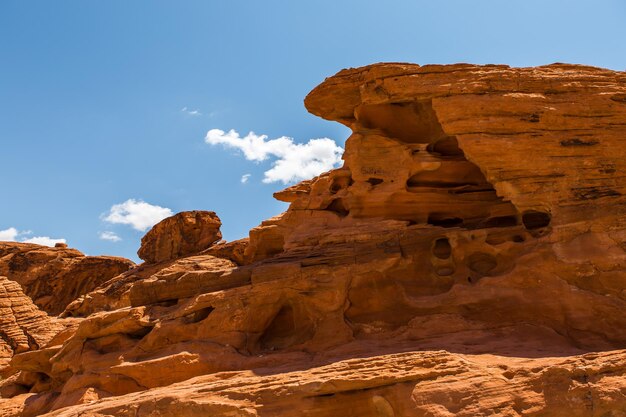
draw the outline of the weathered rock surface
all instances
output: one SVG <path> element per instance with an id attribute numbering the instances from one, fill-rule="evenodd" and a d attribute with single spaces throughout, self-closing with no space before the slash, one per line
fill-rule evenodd
<path id="1" fill-rule="evenodd" d="M 131 289 L 135 282 L 147 279 L 151 282 L 165 283 L 163 276 L 168 275 L 170 280 L 174 277 L 180 282 L 187 281 L 192 276 L 201 276 L 201 272 L 207 264 L 206 260 L 218 258 L 230 261 L 221 263 L 230 267 L 248 263 L 245 254 L 249 239 L 245 238 L 230 242 L 218 241 L 222 237 L 219 228 L 221 224 L 215 212 L 183 212 L 169 218 L 156 225 L 148 234 L 151 238 L 144 238 L 142 242 L 149 242 L 140 250 L 156 252 L 167 247 L 167 237 L 175 236 L 176 242 L 185 240 L 179 245 L 170 244 L 170 248 L 178 247 L 174 252 L 183 250 L 187 257 L 178 262 L 171 253 L 166 256 L 146 256 L 151 260 L 117 276 L 94 290 L 78 298 L 68 305 L 61 316 L 68 317 L 84 317 L 99 311 L 110 311 L 131 305 Z M 188 288 L 187 293 L 192 294 L 200 289 Z M 169 295 L 160 295 L 158 297 L 177 298 Z M 202 240 L 194 244 L 194 236 Z M 211 282 L 208 288 L 214 288 L 216 284 Z M 135 288 L 134 294 L 141 293 Z M 146 285 L 138 283 L 143 289 Z"/>
<path id="2" fill-rule="evenodd" d="M 48 317 L 45 313 L 39 310 L 23 292 L 19 284 L 0 275 L 0 373 L 4 369 L 14 354 L 38 349 L 42 347 L 60 331 L 65 327 L 52 318 Z"/>
<path id="3" fill-rule="evenodd" d="M 142 238 L 141 247 L 138 252 L 138 256 L 147 262 L 154 263 L 168 261 L 205 250 L 223 238 L 220 231 L 221 223 L 219 218 L 214 212 L 204 211 L 188 211 L 179 213 L 163 220 L 157 224 Z"/>
<path id="4" fill-rule="evenodd" d="M 625 370 L 626 352 L 620 351 L 584 355 L 566 358 L 542 358 L 532 359 L 508 358 L 489 355 L 470 356 L 440 351 L 400 353 L 344 360 L 303 370 L 282 369 L 220 373 L 198 377 L 181 383 L 131 394 L 112 397 L 58 410 L 46 415 L 61 417 L 96 416 L 234 416 L 257 417 L 292 416 L 296 413 L 314 417 L 331 416 L 387 417 L 406 416 L 456 416 L 460 417 L 493 416 L 622 416 L 626 401 L 623 392 L 626 388 Z M 4 401 L 5 415 L 15 415 L 24 409 L 22 397 Z"/>
<path id="5" fill-rule="evenodd" d="M 135 264 L 131 261 L 123 258 L 104 256 L 86 256 L 75 249 L 69 249 L 65 246 L 51 247 L 25 243 L 7 242 L 0 242 L 0 274 L 20 284 L 25 294 L 30 297 L 39 308 L 53 315 L 61 313 L 69 303 L 81 295 L 91 291 L 110 279 L 128 270 Z"/>
<path id="6" fill-rule="evenodd" d="M 208 246 L 179 251 L 183 227 L 172 221 L 151 231 L 149 262 L 113 279 L 69 306 L 65 314 L 85 317 L 69 335 L 41 350 L 14 355 L 9 368 L 27 393 L 0 400 L 0 416 L 54 415 L 59 416 L 290 416 L 296 413 L 313 416 L 581 416 L 616 417 L 626 415 L 626 310 L 626 74 L 597 68 L 562 64 L 533 68 L 511 68 L 504 66 L 381 64 L 343 71 L 321 83 L 304 101 L 311 113 L 349 125 L 353 132 L 346 142 L 344 166 L 275 194 L 276 198 L 292 203 L 287 211 L 251 230 L 249 240 Z M 0 386 L 8 392 L 19 382 L 9 379 Z"/>

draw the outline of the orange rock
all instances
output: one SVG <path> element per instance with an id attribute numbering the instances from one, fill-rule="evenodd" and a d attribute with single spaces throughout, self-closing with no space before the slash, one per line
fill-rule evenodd
<path id="1" fill-rule="evenodd" d="M 138 256 L 147 262 L 154 263 L 167 261 L 196 253 L 206 249 L 221 239 L 222 235 L 220 231 L 221 221 L 214 212 L 202 211 L 190 211 L 179 213 L 163 220 L 157 224 L 142 238 L 141 247 L 138 252 Z"/>
<path id="2" fill-rule="evenodd" d="M 470 416 L 622 416 L 626 407 L 626 184 L 621 173 L 626 167 L 626 75 L 622 72 L 562 64 L 533 68 L 510 68 L 506 66 L 378 64 L 339 72 L 312 91 L 304 103 L 313 114 L 348 125 L 354 131 L 346 143 L 344 166 L 275 194 L 291 204 L 288 210 L 251 230 L 249 240 L 214 245 L 217 235 L 196 246 L 202 233 L 187 233 L 184 220 L 167 219 L 144 237 L 148 263 L 115 278 L 73 303 L 65 313 L 86 316 L 54 346 L 12 357 L 13 398 L 0 401 L 0 416 L 34 415 L 67 416 L 90 415 L 289 416 L 296 412 L 312 416 L 431 417 Z"/>
<path id="3" fill-rule="evenodd" d="M 234 241 L 221 243 L 219 242 L 201 253 L 230 260 L 234 262 L 238 265 L 245 265 L 248 261 L 245 256 L 245 251 L 249 243 L 248 237 Z"/>
<path id="4" fill-rule="evenodd" d="M 65 327 L 54 319 L 49 317 L 43 312 L 39 310 L 23 292 L 19 284 L 0 275 L 0 372 L 4 369 L 14 354 L 38 349 L 46 344 L 57 333 Z"/>
<path id="5" fill-rule="evenodd" d="M 9 242 L 0 242 L 0 274 L 5 276 L 21 285 L 23 290 L 34 302 L 41 309 L 53 315 L 61 313 L 69 303 L 81 295 L 93 290 L 101 284 L 129 269 L 135 264 L 131 261 L 123 258 L 104 256 L 85 256 L 79 251 L 60 246 L 54 248 L 33 244 Z"/>
<path id="6" fill-rule="evenodd" d="M 108 311 L 131 306 L 130 291 L 136 281 L 149 280 L 153 277 L 161 284 L 165 281 L 160 278 L 164 272 L 181 276 L 188 272 L 196 271 L 196 276 L 206 266 L 210 266 L 212 259 L 224 266 L 244 265 L 248 263 L 244 253 L 250 239 L 246 238 L 231 242 L 219 242 L 195 256 L 154 264 L 145 263 L 115 277 L 94 290 L 78 298 L 67 306 L 65 310 L 61 315 L 65 317 L 84 317 L 99 311 Z M 249 281 L 249 273 L 241 278 Z M 208 285 L 214 288 L 215 282 L 200 285 Z M 235 263 L 218 261 L 221 258 Z M 191 274 L 181 279 L 185 280 L 194 274 Z M 157 295 L 158 297 L 169 297 L 166 295 Z"/>

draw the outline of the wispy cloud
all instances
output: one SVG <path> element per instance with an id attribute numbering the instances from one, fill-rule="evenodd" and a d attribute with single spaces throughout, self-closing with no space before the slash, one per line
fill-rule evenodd
<path id="1" fill-rule="evenodd" d="M 251 176 L 251 174 L 245 174 L 241 177 L 240 181 L 242 184 L 246 184 Z"/>
<path id="2" fill-rule="evenodd" d="M 99 239 L 114 242 L 118 242 L 122 240 L 123 239 L 116 234 L 116 233 L 109 231 L 99 232 Z"/>
<path id="3" fill-rule="evenodd" d="M 257 135 L 251 131 L 247 136 L 241 137 L 234 129 L 227 132 L 218 129 L 212 129 L 207 132 L 205 143 L 212 145 L 219 145 L 240 150 L 248 161 L 264 161 L 270 158 L 275 158 L 271 169 L 265 172 L 264 183 L 282 182 L 287 183 L 311 178 L 334 167 L 341 162 L 343 151 L 332 139 L 326 138 L 311 139 L 305 144 L 294 143 L 293 138 L 285 136 L 268 140 L 268 135 Z"/>
<path id="4" fill-rule="evenodd" d="M 189 108 L 185 106 L 180 111 L 185 114 L 192 116 L 199 116 L 203 114 L 197 109 L 189 109 Z"/>
<path id="5" fill-rule="evenodd" d="M 129 225 L 139 231 L 145 231 L 163 219 L 174 215 L 170 209 L 147 203 L 141 200 L 130 199 L 122 203 L 113 205 L 107 214 L 102 216 L 104 221 L 115 224 L 122 224 Z"/>
<path id="6" fill-rule="evenodd" d="M 66 239 L 55 238 L 51 238 L 46 236 L 38 236 L 30 238 L 24 237 L 33 233 L 30 231 L 18 231 L 15 227 L 11 227 L 4 230 L 0 230 L 0 241 L 10 241 L 28 243 L 33 243 L 48 246 L 53 246 L 57 243 L 66 243 Z"/>

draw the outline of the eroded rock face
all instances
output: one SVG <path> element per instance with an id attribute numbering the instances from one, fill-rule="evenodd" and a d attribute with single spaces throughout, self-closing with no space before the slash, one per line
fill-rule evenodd
<path id="1" fill-rule="evenodd" d="M 93 291 L 66 309 L 68 315 L 84 316 L 70 336 L 47 350 L 17 354 L 8 369 L 40 376 L 19 382 L 30 393 L 0 400 L 0 415 L 139 415 L 290 416 L 295 412 L 313 416 L 348 415 L 387 417 L 514 416 L 620 416 L 626 408 L 626 208 L 625 201 L 626 75 L 621 72 L 564 64 L 522 69 L 503 66 L 379 64 L 343 71 L 323 82 L 304 101 L 311 113 L 349 125 L 353 132 L 346 142 L 344 166 L 275 194 L 276 198 L 290 203 L 289 210 L 251 230 L 249 240 L 180 252 L 169 250 L 180 242 L 179 233 L 154 232 L 152 260 Z"/>
<path id="2" fill-rule="evenodd" d="M 18 283 L 10 280 L 0 275 L 0 374 L 14 354 L 38 349 L 43 346 L 64 327 L 41 311 L 33 303 L 24 293 Z"/>
<path id="3" fill-rule="evenodd" d="M 248 243 L 248 238 L 230 242 L 218 243 L 194 256 L 155 264 L 145 263 L 117 276 L 94 290 L 80 297 L 67 306 L 61 316 L 68 317 L 84 317 L 100 311 L 110 311 L 131 306 L 131 290 L 137 282 L 139 286 L 145 285 L 141 281 L 165 283 L 166 279 L 172 281 L 172 277 L 176 278 L 176 283 L 184 281 L 191 282 L 190 277 L 207 275 L 203 273 L 209 270 L 216 270 L 209 264 L 214 259 L 217 263 L 217 269 L 226 266 L 245 265 L 247 261 L 244 253 Z M 142 295 L 135 288 L 134 293 L 141 297 L 148 296 L 167 299 L 168 294 Z M 197 282 L 197 285 L 213 288 L 222 284 L 211 282 Z M 189 295 L 201 289 L 192 287 L 185 290 Z M 218 259 L 228 260 L 222 262 Z"/>
<path id="4" fill-rule="evenodd" d="M 329 365 L 309 367 L 305 369 L 255 373 L 248 371 L 221 373 L 201 376 L 185 382 L 139 392 L 92 401 L 46 414 L 59 417 L 98 416 L 239 416 L 251 417 L 294 416 L 294 410 L 305 410 L 307 415 L 316 417 L 352 415 L 362 417 L 441 416 L 473 417 L 478 416 L 620 416 L 626 404 L 623 392 L 626 382 L 624 378 L 625 352 L 606 352 L 565 358 L 535 359 L 507 358 L 505 366 L 502 358 L 495 358 L 488 355 L 470 356 L 442 351 L 400 353 L 337 361 Z M 15 415 L 24 409 L 23 402 L 4 400 L 5 416 Z M 98 398 L 93 388 L 84 398 Z"/>
<path id="5" fill-rule="evenodd" d="M 157 224 L 142 238 L 141 247 L 138 252 L 138 257 L 150 263 L 164 262 L 199 252 L 208 248 L 220 240 L 222 236 L 220 231 L 221 223 L 219 218 L 214 212 L 204 211 L 189 211 L 179 213 L 163 220 Z"/>
<path id="6" fill-rule="evenodd" d="M 51 247 L 25 243 L 7 242 L 0 242 L 0 274 L 20 284 L 25 294 L 30 297 L 39 308 L 52 315 L 56 315 L 62 312 L 68 304 L 81 295 L 89 292 L 110 279 L 128 270 L 135 264 L 131 261 L 123 258 L 104 256 L 86 256 L 74 249 L 69 249 L 65 246 Z"/>

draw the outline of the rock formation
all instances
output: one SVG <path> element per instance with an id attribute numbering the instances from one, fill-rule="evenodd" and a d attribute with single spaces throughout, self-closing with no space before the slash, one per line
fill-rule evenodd
<path id="1" fill-rule="evenodd" d="M 104 256 L 86 256 L 75 249 L 68 249 L 66 245 L 60 245 L 54 248 L 28 243 L 0 242 L 0 276 L 5 276 L 11 280 L 19 283 L 26 295 L 30 297 L 39 308 L 53 315 L 61 313 L 69 303 L 81 295 L 91 291 L 110 279 L 130 269 L 135 263 L 124 258 Z"/>
<path id="2" fill-rule="evenodd" d="M 179 213 L 163 220 L 157 224 L 142 238 L 141 247 L 138 252 L 138 256 L 147 262 L 153 263 L 171 260 L 202 251 L 208 248 L 222 238 L 220 230 L 221 222 L 219 218 L 214 212 L 200 211 L 190 211 Z"/>
<path id="3" fill-rule="evenodd" d="M 43 346 L 65 327 L 54 320 L 38 309 L 23 292 L 19 284 L 0 275 L 0 373 L 14 354 L 38 349 Z"/>
<path id="4" fill-rule="evenodd" d="M 564 63 L 534 68 L 510 68 L 506 66 L 380 64 L 338 72 L 311 92 L 304 103 L 312 114 L 347 125 L 353 132 L 346 142 L 344 166 L 274 194 L 291 205 L 287 211 L 251 230 L 249 239 L 219 244 L 219 221 L 185 213 L 165 220 L 146 235 L 139 253 L 148 262 L 113 278 L 69 305 L 63 315 L 76 317 L 76 327 L 37 350 L 14 355 L 5 373 L 12 376 L 0 385 L 9 398 L 0 399 L 0 416 L 262 416 L 363 416 L 367 417 L 536 416 L 626 416 L 626 169 L 626 73 Z"/>

